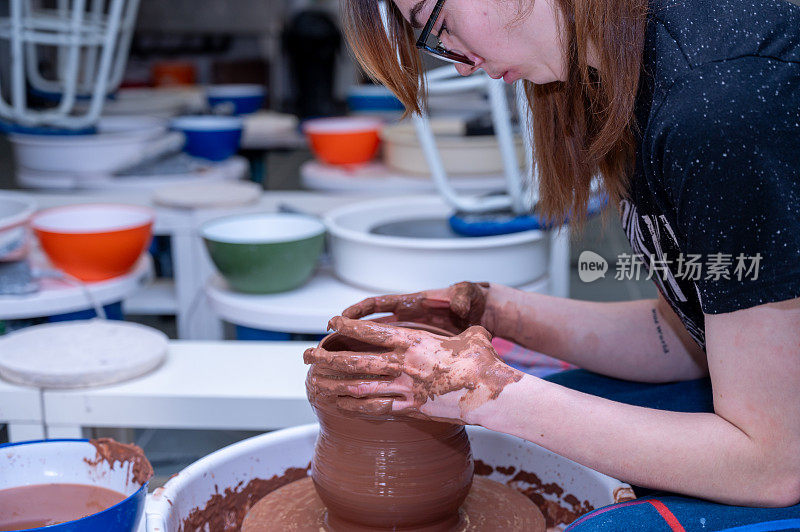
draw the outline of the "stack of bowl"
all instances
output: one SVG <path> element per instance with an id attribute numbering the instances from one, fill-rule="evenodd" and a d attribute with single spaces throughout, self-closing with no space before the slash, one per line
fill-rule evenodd
<path id="1" fill-rule="evenodd" d="M 96 128 L 80 132 L 30 128 L 12 133 L 8 136 L 14 150 L 17 163 L 17 179 L 24 184 L 36 182 L 39 187 L 56 188 L 67 179 L 74 181 L 77 186 L 100 177 L 110 177 L 119 172 L 180 150 L 184 143 L 183 135 L 168 130 L 166 120 L 147 116 L 115 116 L 102 118 Z"/>

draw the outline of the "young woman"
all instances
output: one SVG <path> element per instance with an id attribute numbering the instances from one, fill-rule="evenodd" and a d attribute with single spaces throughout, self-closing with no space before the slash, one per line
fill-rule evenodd
<path id="1" fill-rule="evenodd" d="M 616 478 L 669 494 L 590 514 L 572 525 L 574 530 L 710 530 L 769 521 L 752 530 L 800 528 L 800 56 L 800 7 L 785 0 L 472 0 L 395 0 L 389 3 L 389 36 L 382 27 L 377 0 L 343 0 L 346 27 L 352 48 L 366 71 L 395 92 L 412 112 L 423 106 L 424 87 L 417 47 L 457 63 L 461 75 L 481 69 L 508 82 L 523 80 L 532 107 L 534 150 L 541 176 L 540 211 L 553 219 L 585 211 L 591 177 L 599 173 L 633 247 L 659 288 L 659 299 L 605 304 L 555 298 L 496 285 L 464 283 L 423 293 L 367 299 L 332 320 L 332 329 L 384 347 L 366 355 L 339 355 L 312 348 L 305 360 L 356 373 L 351 381 L 317 380 L 320 393 L 334 394 L 343 408 L 369 409 L 475 424 L 522 437 Z M 513 370 L 498 358 L 489 341 L 494 334 L 584 368 L 544 380 Z M 376 312 L 392 312 L 399 319 L 431 323 L 461 334 L 456 340 L 358 319 Z M 418 44 L 414 28 L 424 30 Z"/>

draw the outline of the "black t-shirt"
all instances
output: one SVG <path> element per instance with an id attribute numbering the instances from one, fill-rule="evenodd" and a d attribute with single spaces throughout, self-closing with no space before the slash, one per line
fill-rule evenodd
<path id="1" fill-rule="evenodd" d="M 651 3 L 646 36 L 642 76 L 636 106 L 640 145 L 627 199 L 621 205 L 622 224 L 634 250 L 633 257 L 618 257 L 617 275 L 632 277 L 638 259 L 699 345 L 705 349 L 704 314 L 724 313 L 800 296 L 800 7 L 785 0 L 655 0 Z"/>

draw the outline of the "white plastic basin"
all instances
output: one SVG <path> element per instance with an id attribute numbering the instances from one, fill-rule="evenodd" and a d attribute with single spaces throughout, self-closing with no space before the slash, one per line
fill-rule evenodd
<path id="1" fill-rule="evenodd" d="M 434 219 L 444 224 L 453 210 L 437 196 L 411 196 L 360 202 L 330 211 L 325 218 L 330 238 L 330 251 L 336 275 L 347 283 L 370 290 L 390 292 L 409 292 L 442 287 L 464 280 L 494 282 L 510 286 L 519 287 L 532 283 L 546 274 L 549 254 L 549 240 L 543 231 L 533 230 L 498 236 L 450 238 L 426 238 L 395 236 L 370 232 L 376 227 L 399 222 Z"/>
<path id="2" fill-rule="evenodd" d="M 190 465 L 153 494 L 146 507 L 147 532 L 171 532 L 181 530 L 181 524 L 195 508 L 204 508 L 212 495 L 224 493 L 227 488 L 239 489 L 255 478 L 267 479 L 284 473 L 288 467 L 305 468 L 311 462 L 319 425 L 311 424 L 274 432 L 251 438 L 224 448 Z M 474 457 L 495 469 L 488 477 L 505 483 L 515 475 L 504 475 L 496 469 L 510 467 L 535 474 L 543 484 L 554 483 L 564 489 L 560 496 L 553 493 L 543 495 L 546 499 L 561 502 L 568 510 L 571 506 L 563 501 L 571 495 L 583 504 L 596 508 L 611 504 L 623 497 L 632 498 L 631 486 L 569 460 L 524 440 L 478 427 L 468 427 Z M 529 484 L 520 481 L 518 488 L 528 488 Z"/>
<path id="3" fill-rule="evenodd" d="M 24 168 L 42 172 L 108 174 L 127 168 L 171 150 L 178 150 L 183 143 L 183 136 L 177 132 L 167 133 L 167 122 L 163 119 L 145 116 L 133 117 L 121 117 L 102 117 L 96 134 L 78 135 L 53 135 L 11 134 L 9 138 L 13 146 L 18 165 Z"/>

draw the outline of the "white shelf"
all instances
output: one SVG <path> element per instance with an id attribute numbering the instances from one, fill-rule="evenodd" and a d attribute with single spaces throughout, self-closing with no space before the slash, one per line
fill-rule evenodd
<path id="1" fill-rule="evenodd" d="M 174 281 L 171 279 L 156 279 L 133 294 L 124 300 L 123 307 L 125 314 L 140 315 L 174 315 L 178 312 L 177 298 Z"/>
<path id="2" fill-rule="evenodd" d="M 302 352 L 314 344 L 303 342 L 201 342 L 171 341 L 166 360 L 163 365 L 145 376 L 118 384 L 75 390 L 48 390 L 43 394 L 48 425 L 77 426 L 112 426 L 160 428 L 262 430 L 282 428 L 315 421 L 314 415 L 306 397 L 305 380 L 308 367 L 303 362 Z"/>
<path id="3" fill-rule="evenodd" d="M 265 330 L 295 333 L 322 334 L 326 332 L 328 320 L 332 317 L 338 315 L 347 307 L 365 298 L 381 294 L 352 286 L 341 281 L 328 268 L 321 268 L 304 286 L 291 291 L 267 295 L 238 293 L 231 290 L 224 279 L 218 275 L 214 275 L 207 284 L 206 291 L 212 306 L 222 320 L 235 324 Z M 551 280 L 545 276 L 533 283 L 519 288 L 525 291 L 547 293 Z"/>
<path id="4" fill-rule="evenodd" d="M 93 307 L 83 287 L 60 280 L 46 279 L 40 282 L 40 290 L 35 294 L 15 296 L 8 295 L 0 296 L 0 319 L 22 319 L 49 316 L 82 310 Z M 86 288 L 98 304 L 103 305 L 123 300 L 137 291 L 145 278 L 150 274 L 152 267 L 150 256 L 145 254 L 139 260 L 132 271 L 125 275 L 104 281 L 85 283 Z"/>

